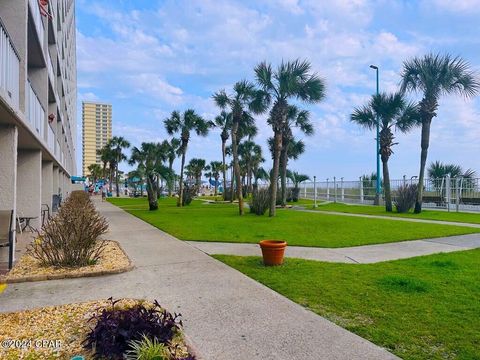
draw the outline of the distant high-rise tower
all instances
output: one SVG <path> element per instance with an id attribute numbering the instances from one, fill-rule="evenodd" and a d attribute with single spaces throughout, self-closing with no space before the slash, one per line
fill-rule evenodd
<path id="1" fill-rule="evenodd" d="M 88 169 L 89 165 L 96 163 L 102 165 L 101 159 L 97 152 L 100 149 L 105 146 L 112 137 L 112 105 L 108 104 L 93 102 L 82 102 L 82 109 L 83 131 L 82 135 L 83 143 L 83 176 L 88 176 L 90 173 Z"/>

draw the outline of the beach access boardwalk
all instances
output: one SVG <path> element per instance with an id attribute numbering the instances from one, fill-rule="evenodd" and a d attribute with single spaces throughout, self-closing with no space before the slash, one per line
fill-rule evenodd
<path id="1" fill-rule="evenodd" d="M 135 269 L 127 273 L 97 277 L 12 284 L 0 295 L 0 311 L 4 312 L 111 297 L 118 298 L 126 297 L 156 299 L 171 312 L 179 312 L 183 316 L 185 332 L 204 359 L 219 360 L 244 360 L 369 359 L 398 359 L 389 352 L 317 315 L 218 261 L 192 246 L 169 235 L 112 205 L 95 200 L 96 208 L 109 220 L 110 230 L 106 238 L 118 241 L 135 264 Z"/>

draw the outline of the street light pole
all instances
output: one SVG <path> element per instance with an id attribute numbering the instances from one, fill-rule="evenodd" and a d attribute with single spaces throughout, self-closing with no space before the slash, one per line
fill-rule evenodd
<path id="1" fill-rule="evenodd" d="M 376 189 L 375 204 L 378 205 L 380 204 L 381 192 L 381 186 L 380 163 L 380 144 L 379 140 L 380 134 L 380 129 L 379 118 L 377 114 L 376 121 L 376 156 L 377 174 Z M 377 97 L 379 94 L 379 70 L 378 66 L 370 65 L 370 67 L 376 71 L 376 91 Z"/>

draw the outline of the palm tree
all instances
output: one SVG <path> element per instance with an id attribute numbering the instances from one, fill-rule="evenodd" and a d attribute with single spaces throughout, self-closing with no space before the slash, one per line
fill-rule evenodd
<path id="1" fill-rule="evenodd" d="M 132 165 L 137 164 L 139 171 L 143 173 L 147 182 L 147 193 L 149 205 L 149 210 L 158 210 L 158 191 L 159 193 L 158 178 L 167 178 L 170 174 L 169 169 L 162 164 L 167 158 L 162 144 L 156 143 L 144 143 L 141 144 L 140 149 L 136 147 L 133 148 L 129 162 Z"/>
<path id="2" fill-rule="evenodd" d="M 192 158 L 189 162 L 186 168 L 188 167 L 188 171 L 191 177 L 195 180 L 195 184 L 197 188 L 197 190 L 200 188 L 201 184 L 201 180 L 202 174 L 206 169 L 206 161 L 203 159 L 196 158 Z"/>
<path id="3" fill-rule="evenodd" d="M 223 185 L 223 199 L 226 200 L 226 190 L 225 192 L 226 186 L 226 159 L 225 161 L 226 155 L 226 143 L 229 137 L 229 132 L 231 131 L 232 123 L 232 114 L 222 111 L 220 115 L 215 118 L 215 123 L 217 127 L 221 128 L 221 133 L 220 135 L 222 143 L 222 163 Z"/>
<path id="4" fill-rule="evenodd" d="M 288 171 L 287 173 L 287 177 L 293 182 L 294 186 L 294 188 L 292 196 L 293 201 L 297 203 L 299 195 L 300 190 L 299 185 L 303 182 L 309 180 L 310 180 L 309 176 L 305 174 L 301 174 L 297 172 L 293 171 Z"/>
<path id="5" fill-rule="evenodd" d="M 171 197 L 173 189 L 175 180 L 173 168 L 173 164 L 176 158 L 179 154 L 180 144 L 181 146 L 181 141 L 176 138 L 172 138 L 170 141 L 166 140 L 161 144 L 164 146 L 166 153 L 168 162 L 168 166 L 169 170 L 172 175 L 167 181 L 168 187 L 168 196 Z"/>
<path id="6" fill-rule="evenodd" d="M 233 93 L 228 96 L 224 89 L 214 94 L 213 98 L 217 106 L 223 110 L 230 108 L 232 115 L 231 138 L 235 180 L 236 184 L 236 190 L 239 203 L 239 214 L 244 215 L 244 204 L 242 192 L 242 187 L 238 152 L 239 134 L 239 130 L 245 122 L 252 122 L 253 119 L 249 113 L 250 110 L 256 113 L 260 113 L 265 109 L 258 103 L 259 91 L 255 88 L 254 84 L 246 80 L 236 82 L 233 88 Z"/>
<path id="7" fill-rule="evenodd" d="M 293 138 L 293 128 L 297 128 L 306 135 L 309 136 L 313 135 L 314 131 L 313 125 L 310 120 L 310 113 L 306 110 L 301 110 L 297 107 L 291 104 L 288 109 L 287 119 L 282 132 L 282 147 L 280 155 L 281 193 L 282 198 L 281 203 L 282 207 L 286 206 L 286 189 L 287 169 L 288 159 L 292 158 L 295 159 L 304 152 L 304 143 L 300 141 L 296 142 Z"/>
<path id="8" fill-rule="evenodd" d="M 238 152 L 241 159 L 245 165 L 245 173 L 247 181 L 247 185 L 248 193 L 252 193 L 253 189 L 253 184 L 252 180 L 254 167 L 258 167 L 258 165 L 265 160 L 262 158 L 262 151 L 261 146 L 250 140 L 246 140 L 238 145 Z"/>
<path id="9" fill-rule="evenodd" d="M 282 149 L 282 137 L 283 131 L 287 122 L 289 107 L 288 100 L 295 99 L 310 103 L 316 103 L 322 100 L 325 95 L 325 86 L 324 81 L 319 78 L 317 74 L 310 74 L 311 64 L 307 61 L 296 60 L 289 62 L 282 62 L 274 72 L 271 65 L 263 62 L 256 66 L 255 70 L 257 82 L 263 91 L 263 97 L 259 96 L 256 104 L 263 103 L 272 104 L 268 123 L 271 125 L 274 135 L 274 152 L 272 178 L 270 182 L 270 195 L 271 193 L 269 216 L 275 216 L 276 197 L 277 189 L 277 181 L 279 173 L 279 167 L 280 153 Z"/>
<path id="10" fill-rule="evenodd" d="M 116 196 L 119 197 L 119 171 L 118 167 L 120 162 L 127 159 L 124 153 L 123 154 L 123 149 L 126 149 L 130 147 L 130 143 L 125 138 L 116 136 L 110 139 L 108 143 L 112 150 L 113 154 L 113 169 L 115 173 Z"/>
<path id="11" fill-rule="evenodd" d="M 430 129 L 432 120 L 437 114 L 439 103 L 439 99 L 441 95 L 458 94 L 468 98 L 473 97 L 478 94 L 480 87 L 480 82 L 468 63 L 460 57 L 453 57 L 448 54 L 444 55 L 436 54 L 429 54 L 422 57 L 416 57 L 410 60 L 405 61 L 403 65 L 401 88 L 401 92 L 420 92 L 423 97 L 419 104 L 422 128 L 421 137 L 421 154 L 417 196 L 414 212 L 419 214 L 422 209 L 422 202 L 425 170 L 428 152 L 430 136 Z"/>
<path id="12" fill-rule="evenodd" d="M 111 173 L 112 167 L 108 165 L 110 165 L 114 158 L 112 149 L 109 142 L 107 142 L 107 144 L 103 147 L 101 149 L 97 150 L 97 155 L 99 155 L 102 163 L 102 176 L 105 181 L 109 178 L 110 180 L 110 187 L 111 185 L 111 178 L 110 174 L 107 177 L 107 166 L 109 166 L 109 174 L 110 172 Z"/>
<path id="13" fill-rule="evenodd" d="M 94 164 L 90 164 L 87 169 L 90 173 L 90 178 L 94 185 L 95 184 L 96 184 L 98 179 L 102 176 L 102 168 L 99 164 L 93 163 Z"/>
<path id="14" fill-rule="evenodd" d="M 128 182 L 133 185 L 134 189 L 134 196 L 136 196 L 138 186 L 140 186 L 141 190 L 141 194 L 143 197 L 143 187 L 144 171 L 143 167 L 137 165 L 137 169 L 130 171 L 127 175 Z"/>
<path id="15" fill-rule="evenodd" d="M 452 178 L 459 177 L 470 179 L 474 178 L 476 172 L 472 169 L 467 169 L 465 172 L 460 165 L 452 164 L 445 164 L 439 161 L 435 161 L 437 162 L 432 162 L 427 170 L 428 177 L 432 179 L 438 179 L 443 178 L 448 175 Z"/>
<path id="16" fill-rule="evenodd" d="M 360 108 L 355 108 L 350 117 L 351 121 L 367 129 L 372 130 L 376 129 L 377 121 L 380 123 L 380 146 L 379 153 L 382 161 L 386 212 L 392 212 L 392 203 L 389 172 L 388 165 L 388 161 L 393 152 L 392 147 L 398 143 L 394 143 L 395 138 L 391 129 L 396 127 L 401 133 L 406 133 L 416 126 L 420 125 L 420 115 L 417 106 L 407 102 L 401 93 L 390 94 L 382 93 L 372 97 L 368 104 Z"/>
<path id="17" fill-rule="evenodd" d="M 177 206 L 182 207 L 183 191 L 184 186 L 183 181 L 183 175 L 187 148 L 190 137 L 190 133 L 193 131 L 199 136 L 207 136 L 209 129 L 214 123 L 207 121 L 197 114 L 191 109 L 184 111 L 183 115 L 177 111 L 173 111 L 170 118 L 165 119 L 164 122 L 167 132 L 171 135 L 176 133 L 180 133 L 180 137 L 181 143 L 179 149 L 182 156 L 181 161 L 179 192 Z"/>
<path id="18" fill-rule="evenodd" d="M 211 173 L 211 175 L 215 181 L 214 186 L 214 193 L 215 197 L 217 195 L 218 183 L 220 175 L 220 171 L 223 171 L 224 167 L 223 163 L 219 161 L 211 161 L 209 165 Z M 224 184 L 226 184 L 225 182 L 224 180 Z"/>

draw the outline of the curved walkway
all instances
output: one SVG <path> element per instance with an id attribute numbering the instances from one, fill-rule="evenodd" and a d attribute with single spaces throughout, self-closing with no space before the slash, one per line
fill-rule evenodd
<path id="1" fill-rule="evenodd" d="M 438 220 L 421 219 L 389 216 L 375 215 L 365 214 L 349 213 L 333 211 L 323 210 L 312 210 L 306 209 L 302 207 L 292 207 L 292 210 L 312 213 L 342 216 L 360 217 L 369 218 L 401 221 L 423 223 L 428 223 L 446 225 L 457 226 L 461 226 L 475 228 L 480 228 L 480 224 L 457 222 Z"/>
<path id="2" fill-rule="evenodd" d="M 303 247 L 297 246 L 288 246 L 285 253 L 286 258 L 287 257 L 330 262 L 349 263 L 371 263 L 401 259 L 443 252 L 450 252 L 480 248 L 480 234 L 465 235 L 439 238 L 370 245 L 352 247 L 336 248 Z M 261 251 L 258 244 L 212 242 L 186 241 L 192 246 L 210 255 L 219 254 L 245 256 L 261 256 Z"/>
<path id="3" fill-rule="evenodd" d="M 220 360 L 248 360 L 369 359 L 398 359 L 389 352 L 319 316 L 198 250 L 186 243 L 175 238 L 110 204 L 97 202 L 98 209 L 108 220 L 111 227 L 107 237 L 118 241 L 137 267 L 132 271 L 116 275 L 15 284 L 9 286 L 0 296 L 0 311 L 11 311 L 104 298 L 134 297 L 157 300 L 169 310 L 182 313 L 186 332 L 199 352 L 205 359 Z"/>

